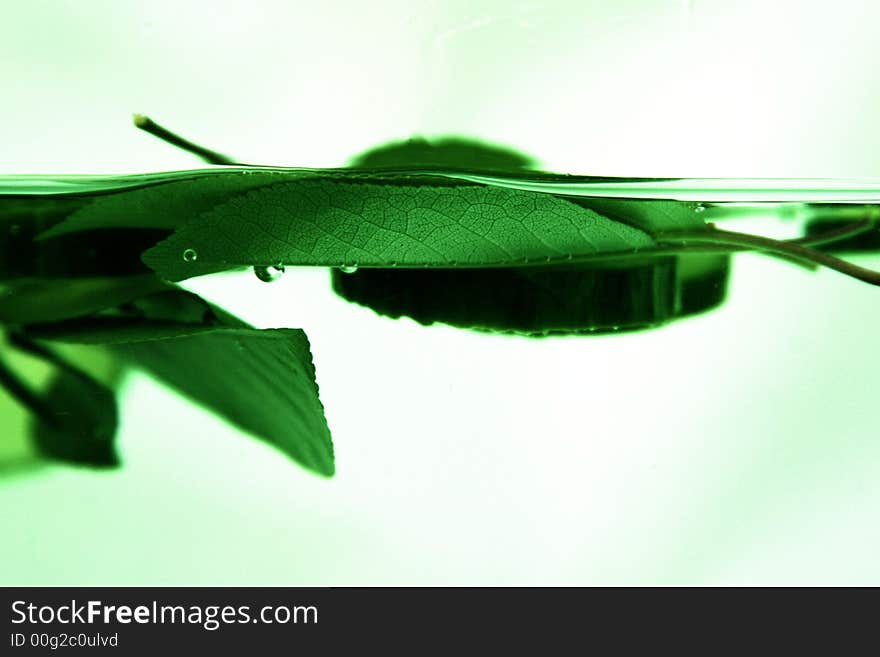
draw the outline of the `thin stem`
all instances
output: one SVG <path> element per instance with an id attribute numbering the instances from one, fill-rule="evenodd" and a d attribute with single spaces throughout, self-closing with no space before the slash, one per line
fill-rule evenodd
<path id="1" fill-rule="evenodd" d="M 645 251 L 599 255 L 576 256 L 572 258 L 553 258 L 549 260 L 535 259 L 528 262 L 513 263 L 509 266 L 522 267 L 542 267 L 562 265 L 590 264 L 636 258 L 691 255 L 733 254 L 758 249 L 753 243 L 719 241 L 713 238 L 705 239 L 688 239 L 699 237 L 704 238 L 720 231 L 711 226 L 712 231 L 668 233 L 658 236 L 657 247 Z M 876 228 L 876 219 L 865 219 L 819 234 L 778 242 L 783 245 L 787 244 L 800 245 L 804 247 L 825 245 L 853 237 Z M 812 271 L 816 270 L 820 265 L 811 258 L 807 260 L 800 254 L 761 248 L 766 254 Z M 495 268 L 496 264 L 486 265 Z M 479 264 L 472 267 L 482 268 Z"/>
<path id="2" fill-rule="evenodd" d="M 734 246 L 782 255 L 804 262 L 826 267 L 867 283 L 880 286 L 880 272 L 861 267 L 841 259 L 805 246 L 803 240 L 782 241 L 760 236 L 712 228 L 707 232 L 670 234 L 665 235 L 661 244 L 671 238 L 674 242 L 684 245 L 691 243 L 704 243 Z"/>
<path id="3" fill-rule="evenodd" d="M 225 165 L 237 165 L 248 166 L 238 162 L 225 155 L 198 145 L 172 132 L 158 124 L 145 115 L 135 114 L 133 118 L 136 127 L 174 146 L 182 149 L 197 156 L 210 164 Z"/>
<path id="4" fill-rule="evenodd" d="M 864 219 L 847 225 L 814 235 L 782 241 L 784 243 L 813 247 L 818 246 L 824 246 L 860 235 L 875 228 L 877 223 L 872 219 Z M 696 247 L 698 253 L 734 253 L 747 251 L 755 248 L 750 246 L 715 243 L 713 244 L 705 244 L 701 247 Z M 812 271 L 820 265 L 812 261 L 808 262 L 799 257 L 776 252 L 766 252 L 769 256 L 777 257 L 788 262 L 805 268 Z M 694 253 L 695 247 L 688 247 L 688 252 Z M 672 234 L 665 234 L 663 238 Z M 714 228 L 714 224 L 709 226 Z"/>
<path id="5" fill-rule="evenodd" d="M 814 235 L 786 241 L 790 243 L 800 244 L 804 246 L 823 246 L 854 237 L 870 231 L 876 227 L 876 221 L 872 219 L 866 219 Z"/>

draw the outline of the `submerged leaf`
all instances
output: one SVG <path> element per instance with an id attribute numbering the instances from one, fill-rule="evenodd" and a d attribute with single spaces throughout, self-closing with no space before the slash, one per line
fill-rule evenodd
<path id="1" fill-rule="evenodd" d="M 103 467 L 119 465 L 114 444 L 117 421 L 117 411 L 113 389 L 101 381 L 116 382 L 120 370 L 114 364 L 92 358 L 92 349 L 84 361 L 82 353 L 60 353 L 17 332 L 10 336 L 9 355 L 20 361 L 21 367 L 13 369 L 0 361 L 2 385 L 19 404 L 30 412 L 30 432 L 32 445 L 39 454 L 48 458 L 76 464 Z"/>
<path id="2" fill-rule="evenodd" d="M 174 289 L 137 302 L 143 317 L 91 317 L 28 327 L 28 332 L 34 337 L 66 343 L 103 344 L 124 361 L 142 367 L 172 387 L 246 431 L 270 443 L 307 468 L 327 476 L 334 473 L 333 447 L 318 392 L 309 344 L 305 333 L 298 329 L 255 329 L 188 292 Z"/>
<path id="3" fill-rule="evenodd" d="M 304 466 L 327 477 L 334 473 L 333 449 L 330 435 L 319 398 L 309 344 L 304 331 L 297 329 L 215 329 L 178 337 L 116 344 L 112 349 L 127 360 L 135 363 L 246 431 L 266 440 Z"/>
<path id="4" fill-rule="evenodd" d="M 63 195 L 44 196 L 29 194 L 0 194 L 0 234 L 3 238 L 0 244 L 8 248 L 11 243 L 20 244 L 25 241 L 31 241 L 33 237 L 57 224 L 90 201 L 87 197 Z M 5 257 L 7 248 L 1 252 Z M 6 261 L 3 256 L 0 261 Z"/>
<path id="5" fill-rule="evenodd" d="M 677 257 L 677 280 L 678 294 L 677 317 L 685 317 L 704 312 L 720 305 L 725 300 L 730 275 L 732 258 L 728 255 L 688 255 Z"/>
<path id="6" fill-rule="evenodd" d="M 49 412 L 47 416 L 37 416 L 33 418 L 32 435 L 36 446 L 42 455 L 53 459 L 71 463 L 96 467 L 111 467 L 120 465 L 115 446 L 115 438 L 118 420 L 115 396 L 113 391 L 88 375 L 68 367 L 59 370 L 54 376 L 44 396 L 44 402 Z"/>
<path id="7" fill-rule="evenodd" d="M 38 234 L 55 225 L 88 202 L 88 198 L 61 196 L 45 198 L 37 196 L 0 196 L 0 280 L 11 280 L 25 278 L 60 278 L 92 276 L 124 275 L 148 271 L 140 260 L 140 253 L 168 234 L 167 230 L 121 231 L 92 231 L 65 236 L 43 242 L 35 239 Z"/>
<path id="8" fill-rule="evenodd" d="M 69 280 L 53 279 L 26 280 L 10 287 L 0 294 L 0 322 L 11 324 L 26 324 L 50 322 L 87 315 L 125 303 L 168 287 L 169 284 L 149 273 L 135 276 L 74 278 Z"/>
<path id="9" fill-rule="evenodd" d="M 369 306 L 381 314 L 397 317 L 406 315 L 423 324 L 430 324 L 437 321 L 464 328 L 538 335 L 640 328 L 663 322 L 674 314 L 674 258 L 666 258 L 662 262 L 597 269 L 585 269 L 578 267 L 445 270 L 362 270 L 350 275 L 334 272 L 333 284 L 336 291 L 348 300 Z"/>
<path id="10" fill-rule="evenodd" d="M 408 316 L 423 324 L 441 322 L 463 328 L 525 334 L 533 336 L 601 332 L 647 328 L 715 306 L 723 299 L 726 286 L 729 256 L 688 256 L 643 259 L 641 263 L 607 263 L 603 265 L 536 268 L 438 270 L 399 270 L 367 269 L 348 274 L 337 271 L 333 273 L 333 288 L 344 298 L 369 307 L 381 314 L 393 317 Z"/>
<path id="11" fill-rule="evenodd" d="M 459 267 L 508 266 L 541 259 L 564 261 L 569 258 L 614 253 L 630 253 L 653 245 L 652 239 L 642 231 L 549 195 L 495 187 L 472 186 L 455 188 L 345 183 L 306 180 L 276 184 L 235 197 L 191 222 L 145 253 L 143 261 L 166 279 L 177 280 L 243 266 L 272 264 L 337 266 L 349 263 L 370 267 Z"/>

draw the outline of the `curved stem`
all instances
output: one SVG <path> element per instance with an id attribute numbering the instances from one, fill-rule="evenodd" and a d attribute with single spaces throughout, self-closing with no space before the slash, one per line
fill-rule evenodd
<path id="1" fill-rule="evenodd" d="M 817 251 L 806 246 L 807 243 L 815 243 L 816 235 L 808 241 L 804 238 L 797 240 L 784 241 L 760 236 L 712 228 L 708 231 L 697 233 L 666 234 L 658 243 L 662 244 L 670 239 L 676 243 L 683 245 L 694 243 L 703 243 L 732 246 L 758 250 L 789 257 L 796 260 L 826 267 L 867 283 L 880 286 L 880 272 L 862 267 L 823 252 Z"/>

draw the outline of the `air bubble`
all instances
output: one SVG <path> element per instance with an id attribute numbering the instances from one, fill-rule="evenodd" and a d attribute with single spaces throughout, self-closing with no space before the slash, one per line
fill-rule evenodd
<path id="1" fill-rule="evenodd" d="M 339 269 L 342 273 L 348 274 L 352 274 L 358 271 L 358 264 L 350 264 L 346 265 L 339 266 Z"/>
<path id="2" fill-rule="evenodd" d="M 704 204 L 700 203 L 695 206 L 694 211 L 698 213 L 704 212 L 706 210 L 706 206 Z"/>
<path id="3" fill-rule="evenodd" d="M 197 251 L 191 248 L 188 248 L 183 251 L 182 255 L 182 259 L 186 262 L 192 262 L 197 260 L 198 256 Z"/>
<path id="4" fill-rule="evenodd" d="M 281 263 L 270 266 L 254 266 L 253 269 L 255 275 L 261 282 L 270 283 L 279 279 L 285 273 L 285 266 Z"/>

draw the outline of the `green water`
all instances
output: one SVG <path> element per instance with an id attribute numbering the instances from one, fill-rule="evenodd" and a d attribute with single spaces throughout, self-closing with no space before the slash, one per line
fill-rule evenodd
<path id="1" fill-rule="evenodd" d="M 689 178 L 655 179 L 602 178 L 583 176 L 539 173 L 513 176 L 408 168 L 407 175 L 442 175 L 453 179 L 558 195 L 639 198 L 738 203 L 763 202 L 865 203 L 880 202 L 880 178 L 823 179 L 771 178 Z M 0 195 L 31 194 L 77 194 L 112 191 L 168 182 L 232 173 L 276 173 L 281 176 L 329 173 L 340 176 L 362 176 L 363 173 L 349 169 L 324 169 L 226 166 L 207 169 L 124 175 L 47 175 L 33 174 L 0 176 Z M 393 175 L 394 169 L 384 169 L 381 173 Z"/>

